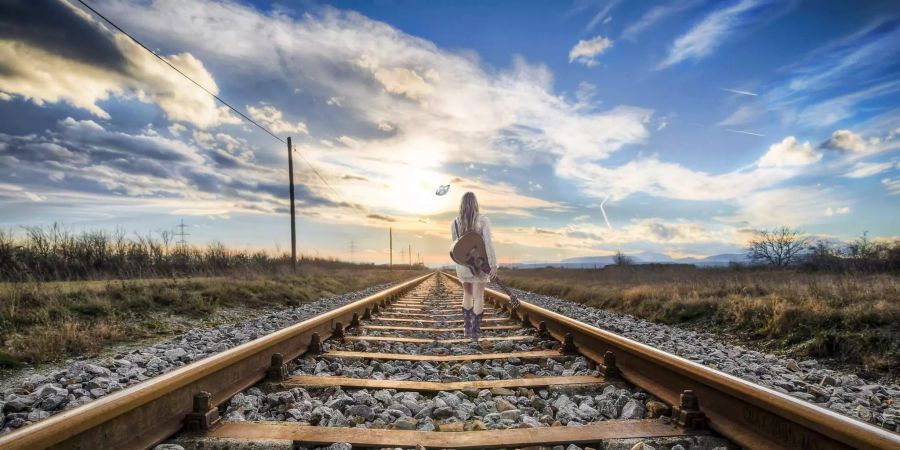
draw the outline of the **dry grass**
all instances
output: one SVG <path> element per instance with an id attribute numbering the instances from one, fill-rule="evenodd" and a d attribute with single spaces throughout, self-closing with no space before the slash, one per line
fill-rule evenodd
<path id="1" fill-rule="evenodd" d="M 391 281 L 405 280 L 424 272 L 345 265 L 323 264 L 304 264 L 296 275 L 284 272 L 274 274 L 249 271 L 235 272 L 223 277 L 31 283 L 0 283 L 0 367 L 13 366 L 21 362 L 38 363 L 58 360 L 67 357 L 95 355 L 108 345 L 174 333 L 173 324 L 206 318 L 218 311 L 229 308 L 248 309 L 296 305 L 330 295 L 343 293 Z"/>
<path id="2" fill-rule="evenodd" d="M 776 270 L 697 269 L 690 267 L 643 266 L 613 267 L 599 270 L 534 269 L 505 271 L 503 277 L 511 286 L 558 297 L 616 312 L 630 314 L 659 323 L 696 325 L 756 343 L 766 348 L 776 348 L 798 357 L 815 357 L 858 366 L 864 371 L 897 376 L 900 372 L 900 276 L 884 274 L 829 274 Z"/>

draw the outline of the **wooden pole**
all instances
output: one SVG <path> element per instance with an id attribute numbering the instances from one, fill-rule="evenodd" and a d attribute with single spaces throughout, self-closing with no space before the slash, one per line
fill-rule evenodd
<path id="1" fill-rule="evenodd" d="M 295 273 L 297 266 L 296 249 L 296 235 L 295 212 L 295 201 L 294 178 L 291 137 L 287 137 L 289 171 L 290 195 L 290 206 L 291 228 L 291 245 L 292 265 L 292 269 Z"/>
<path id="2" fill-rule="evenodd" d="M 389 228 L 389 246 L 390 250 L 389 263 L 389 268 L 392 272 L 392 254 L 393 256 L 392 247 L 392 228 Z"/>

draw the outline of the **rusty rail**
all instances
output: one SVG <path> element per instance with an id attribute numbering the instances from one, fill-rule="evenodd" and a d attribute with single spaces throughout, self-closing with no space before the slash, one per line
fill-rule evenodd
<path id="1" fill-rule="evenodd" d="M 513 312 L 519 318 L 535 327 L 545 327 L 550 334 L 561 341 L 570 341 L 579 352 L 603 366 L 607 352 L 613 352 L 615 367 L 624 379 L 668 403 L 677 405 L 682 391 L 691 390 L 698 396 L 701 411 L 705 414 L 712 429 L 745 448 L 756 449 L 900 449 L 900 435 L 794 398 L 665 352 L 523 301 L 518 309 Z M 508 307 L 509 296 L 488 288 L 485 297 L 499 306 Z M 460 282 L 455 276 L 445 273 L 450 279 Z"/>
<path id="2" fill-rule="evenodd" d="M 215 414 L 213 407 L 262 380 L 271 368 L 273 359 L 289 361 L 303 354 L 315 336 L 325 340 L 340 325 L 350 323 L 354 315 L 361 315 L 375 305 L 382 306 L 430 277 L 432 273 L 405 282 L 373 295 L 199 361 L 71 410 L 65 411 L 32 425 L 0 437 L 0 449 L 29 449 L 62 448 L 94 449 L 105 448 L 126 449 L 151 447 L 179 431 L 184 424 L 186 418 L 194 409 L 195 395 L 204 391 L 210 393 L 209 402 L 210 413 Z"/>

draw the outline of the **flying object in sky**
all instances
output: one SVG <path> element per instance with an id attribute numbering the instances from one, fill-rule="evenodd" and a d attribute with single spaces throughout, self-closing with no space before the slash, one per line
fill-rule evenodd
<path id="1" fill-rule="evenodd" d="M 449 184 L 445 185 L 440 185 L 438 189 L 436 190 L 435 194 L 438 196 L 442 196 L 448 193 L 450 188 Z"/>

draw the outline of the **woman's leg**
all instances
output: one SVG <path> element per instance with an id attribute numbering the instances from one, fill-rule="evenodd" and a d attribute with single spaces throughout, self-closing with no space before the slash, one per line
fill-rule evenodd
<path id="1" fill-rule="evenodd" d="M 472 311 L 473 315 L 473 319 L 472 333 L 471 337 L 475 340 L 479 340 L 481 333 L 481 321 L 484 309 L 484 292 L 486 283 L 482 282 L 473 283 L 473 306 Z"/>
<path id="2" fill-rule="evenodd" d="M 473 283 L 463 282 L 463 289 L 464 293 L 462 306 L 464 323 L 464 337 L 470 337 L 471 332 L 473 309 L 474 300 L 473 295 Z"/>

